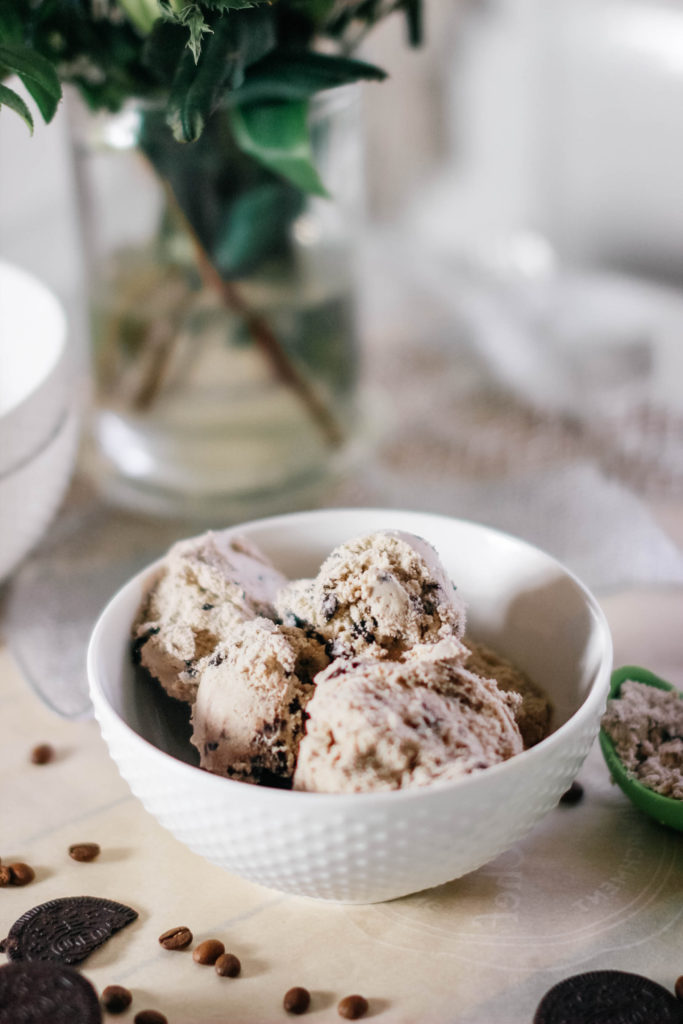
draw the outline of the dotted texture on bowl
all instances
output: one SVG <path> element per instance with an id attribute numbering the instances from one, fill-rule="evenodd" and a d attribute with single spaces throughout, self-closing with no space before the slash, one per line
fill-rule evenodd
<path id="1" fill-rule="evenodd" d="M 563 746 L 533 751 L 533 762 L 521 758 L 514 771 L 499 772 L 494 780 L 479 776 L 475 785 L 433 787 L 408 802 L 391 794 L 380 805 L 360 798 L 357 804 L 344 800 L 344 810 L 337 810 L 333 796 L 316 803 L 315 813 L 309 813 L 303 800 L 288 801 L 289 793 L 278 793 L 278 801 L 262 801 L 248 784 L 226 784 L 225 791 L 215 778 L 207 779 L 205 773 L 171 761 L 162 762 L 153 747 L 143 749 L 135 737 L 108 726 L 108 711 L 97 710 L 104 737 L 121 773 L 148 811 L 183 843 L 212 862 L 250 880 L 275 889 L 328 900 L 355 903 L 379 902 L 447 882 L 483 865 L 517 842 L 554 806 L 574 778 L 598 730 L 598 716 L 583 721 Z"/>

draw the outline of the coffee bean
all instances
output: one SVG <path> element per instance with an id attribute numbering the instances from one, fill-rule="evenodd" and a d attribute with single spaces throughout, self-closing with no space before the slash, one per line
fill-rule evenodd
<path id="1" fill-rule="evenodd" d="M 354 994 L 345 997 L 340 1001 L 337 1008 L 340 1016 L 348 1019 L 355 1020 L 360 1018 L 368 1012 L 369 1005 L 366 999 L 362 995 Z"/>
<path id="2" fill-rule="evenodd" d="M 138 1011 L 133 1020 L 135 1024 L 168 1024 L 166 1016 L 160 1012 L 152 1009 Z"/>
<path id="3" fill-rule="evenodd" d="M 193 935 L 190 929 L 185 926 L 178 926 L 168 930 L 159 936 L 158 942 L 167 950 L 178 950 L 186 948 L 193 940 Z"/>
<path id="4" fill-rule="evenodd" d="M 229 953 L 223 953 L 217 959 L 215 963 L 215 970 L 218 975 L 224 977 L 236 977 L 240 974 L 241 968 L 240 960 L 233 954 Z"/>
<path id="5" fill-rule="evenodd" d="M 683 1001 L 683 975 L 676 980 L 674 988 L 675 994 L 679 1000 Z"/>
<path id="6" fill-rule="evenodd" d="M 0 888 L 11 884 L 11 871 L 9 866 L 5 866 L 0 864 Z"/>
<path id="7" fill-rule="evenodd" d="M 73 844 L 69 847 L 69 856 L 74 860 L 80 862 L 90 862 L 96 858 L 101 852 L 100 847 L 97 843 L 88 842 Z"/>
<path id="8" fill-rule="evenodd" d="M 560 803 L 564 805 L 574 805 L 582 800 L 584 793 L 583 785 L 574 780 L 568 790 L 566 790 L 560 798 Z"/>
<path id="9" fill-rule="evenodd" d="M 119 985 L 109 985 L 103 991 L 101 997 L 102 1004 L 106 1011 L 112 1014 L 119 1014 L 124 1012 L 130 1005 L 132 1001 L 132 993 L 126 988 Z"/>
<path id="10" fill-rule="evenodd" d="M 44 765 L 54 760 L 55 754 L 54 748 L 50 744 L 45 743 L 35 746 L 32 750 L 30 756 L 31 762 L 36 765 Z"/>
<path id="11" fill-rule="evenodd" d="M 289 1013 L 300 1015 L 304 1013 L 308 1010 L 310 1003 L 310 992 L 305 988 L 297 986 L 292 988 L 286 992 L 283 1001 L 283 1007 Z"/>
<path id="12" fill-rule="evenodd" d="M 214 939 L 207 939 L 200 943 L 193 951 L 193 959 L 198 963 L 204 965 L 214 965 L 219 957 L 225 952 L 224 944 L 218 940 Z"/>
<path id="13" fill-rule="evenodd" d="M 30 866 L 24 863 L 14 863 L 9 865 L 10 877 L 10 885 L 23 886 L 31 882 L 35 877 L 35 872 Z"/>

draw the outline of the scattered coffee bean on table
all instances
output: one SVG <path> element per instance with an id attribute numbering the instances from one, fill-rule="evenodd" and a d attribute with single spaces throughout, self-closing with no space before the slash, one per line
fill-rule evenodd
<path id="1" fill-rule="evenodd" d="M 193 940 L 193 935 L 190 929 L 185 926 L 177 926 L 177 927 L 169 929 L 160 935 L 158 941 L 166 950 L 178 950 L 186 948 Z"/>
<path id="2" fill-rule="evenodd" d="M 241 968 L 240 960 L 234 954 L 228 953 L 223 953 L 217 959 L 215 963 L 215 970 L 218 975 L 224 977 L 236 977 L 240 974 Z"/>
<path id="3" fill-rule="evenodd" d="M 69 856 L 74 860 L 80 862 L 90 862 L 100 855 L 101 849 L 97 843 L 88 842 L 73 844 L 69 847 Z"/>
<path id="4" fill-rule="evenodd" d="M 289 1013 L 300 1015 L 306 1012 L 309 1008 L 311 999 L 309 991 L 305 987 L 295 986 L 287 991 L 283 999 L 283 1007 Z"/>
<path id="5" fill-rule="evenodd" d="M 627 972 L 612 970 L 602 970 L 572 976 L 555 985 L 548 991 L 539 1004 L 533 1019 L 533 1024 L 575 1024 L 579 1022 L 608 1021 L 613 1024 L 683 1024 L 683 1004 L 662 986 L 643 976 Z"/>
<path id="6" fill-rule="evenodd" d="M 683 975 L 678 977 L 675 983 L 675 992 L 676 996 L 679 1000 L 683 1001 Z"/>
<path id="7" fill-rule="evenodd" d="M 0 1024 L 16 1024 L 20 1022 L 48 1022 L 52 1024 L 100 1024 L 102 1017 L 100 1004 L 96 991 L 89 981 L 75 970 L 60 964 L 41 962 L 9 964 L 0 967 Z"/>
<path id="8" fill-rule="evenodd" d="M 339 1003 L 337 1009 L 340 1016 L 348 1019 L 355 1020 L 364 1016 L 367 1012 L 369 1008 L 369 1004 L 363 996 L 357 994 L 353 994 L 343 998 Z"/>
<path id="9" fill-rule="evenodd" d="M 49 763 L 55 759 L 55 750 L 50 744 L 44 743 L 35 746 L 32 750 L 30 756 L 31 762 L 36 765 L 43 765 Z"/>
<path id="10" fill-rule="evenodd" d="M 560 803 L 569 806 L 574 805 L 581 801 L 584 795 L 584 789 L 581 783 L 573 781 L 570 787 L 563 794 L 560 798 Z"/>
<path id="11" fill-rule="evenodd" d="M 11 884 L 11 872 L 9 866 L 4 865 L 0 864 L 0 888 Z"/>
<path id="12" fill-rule="evenodd" d="M 218 940 L 214 939 L 207 939 L 200 943 L 194 950 L 192 955 L 195 962 L 204 965 L 214 965 L 219 957 L 225 952 L 224 944 Z"/>
<path id="13" fill-rule="evenodd" d="M 5 942 L 5 950 L 10 960 L 19 961 L 56 961 L 66 964 L 76 964 L 84 960 L 96 949 L 103 945 L 113 934 L 137 919 L 138 913 L 129 907 L 111 900 L 95 897 L 80 896 L 58 898 L 34 907 L 22 915 L 12 926 Z"/>
<path id="14" fill-rule="evenodd" d="M 168 1024 L 166 1016 L 160 1012 L 152 1009 L 146 1009 L 138 1012 L 133 1019 L 135 1024 Z"/>
<path id="15" fill-rule="evenodd" d="M 20 862 L 8 865 L 10 876 L 10 884 L 16 886 L 23 886 L 28 884 L 35 879 L 35 872 L 29 865 Z"/>
<path id="16" fill-rule="evenodd" d="M 119 1014 L 124 1012 L 130 1005 L 132 1001 L 132 994 L 128 989 L 120 985 L 109 985 L 102 991 L 101 1000 L 103 1007 L 111 1014 Z"/>

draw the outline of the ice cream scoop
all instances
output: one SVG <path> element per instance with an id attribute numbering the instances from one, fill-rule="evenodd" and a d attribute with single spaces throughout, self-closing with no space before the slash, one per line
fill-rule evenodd
<path id="1" fill-rule="evenodd" d="M 465 628 L 465 606 L 442 565 L 434 548 L 419 536 L 402 531 L 385 530 L 355 538 L 335 548 L 325 561 L 313 583 L 312 595 L 313 625 L 326 640 L 332 657 L 346 657 L 369 654 L 376 658 L 399 659 L 416 644 L 432 644 L 451 637 L 461 638 Z"/>
<path id="2" fill-rule="evenodd" d="M 333 793 L 357 793 L 422 786 L 437 781 L 453 780 L 485 769 L 523 751 L 523 741 L 514 717 L 521 698 L 516 694 L 502 692 L 493 680 L 482 678 L 464 668 L 458 651 L 455 656 L 437 657 L 428 646 L 424 656 L 414 656 L 404 662 L 355 658 L 336 661 L 316 677 L 315 691 L 307 707 L 306 733 L 301 742 L 294 780 L 294 789 Z"/>
<path id="3" fill-rule="evenodd" d="M 607 731 L 602 727 L 599 734 L 600 747 L 612 777 L 633 804 L 660 823 L 683 832 L 683 801 L 662 795 L 644 785 L 636 779 L 617 754 L 614 743 Z M 612 672 L 609 699 L 619 698 L 622 685 L 626 681 L 633 680 L 660 690 L 677 692 L 676 687 L 644 668 L 636 666 L 624 666 Z"/>

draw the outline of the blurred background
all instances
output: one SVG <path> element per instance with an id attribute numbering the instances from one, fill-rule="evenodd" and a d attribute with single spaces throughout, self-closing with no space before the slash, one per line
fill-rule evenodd
<path id="1" fill-rule="evenodd" d="M 388 83 L 363 85 L 362 123 L 366 186 L 366 214 L 356 269 L 362 392 L 368 418 L 351 463 L 312 503 L 414 507 L 474 518 L 525 537 L 562 559 L 600 593 L 637 585 L 683 584 L 680 507 L 683 482 L 683 6 L 669 0 L 425 0 L 425 42 L 418 51 L 407 48 L 402 20 L 390 17 L 368 38 L 363 55 L 390 71 Z M 172 540 L 204 524 L 142 516 L 103 504 L 83 472 L 77 472 L 62 513 L 44 541 L 11 581 L 5 612 L 9 638 L 31 677 L 41 675 L 35 642 L 50 629 L 69 629 L 78 642 L 65 674 L 74 678 L 94 612 L 117 584 Z M 70 318 L 78 387 L 89 394 L 89 352 L 83 251 L 79 229 L 79 188 L 69 138 L 68 111 L 62 108 L 50 127 L 37 123 L 33 139 L 17 117 L 0 116 L 0 256 L 40 276 L 62 300 Z M 57 582 L 66 565 L 81 584 L 64 605 Z M 286 510 L 301 500 L 258 505 L 255 514 Z M 28 625 L 28 607 L 42 609 L 41 623 Z"/>

